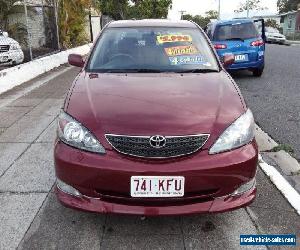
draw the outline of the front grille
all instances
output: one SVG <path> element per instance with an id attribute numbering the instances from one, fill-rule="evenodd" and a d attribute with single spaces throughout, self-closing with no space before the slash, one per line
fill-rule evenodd
<path id="1" fill-rule="evenodd" d="M 8 52 L 10 47 L 9 45 L 0 45 L 0 52 Z"/>
<path id="2" fill-rule="evenodd" d="M 119 152 L 127 155 L 146 158 L 166 158 L 182 156 L 186 155 L 191 154 L 201 149 L 208 139 L 210 135 L 206 134 L 195 135 L 181 136 L 165 136 L 166 142 L 164 146 L 160 148 L 155 148 L 150 145 L 150 140 L 151 136 L 133 136 L 117 135 L 107 134 L 106 138 L 113 148 Z"/>
<path id="3" fill-rule="evenodd" d="M 131 197 L 130 194 L 124 194 L 99 190 L 95 190 L 100 196 L 101 200 L 112 203 L 135 206 L 163 206 L 186 205 L 191 204 L 200 203 L 213 200 L 214 195 L 220 190 L 218 189 L 209 189 L 207 190 L 203 190 L 196 192 L 190 193 L 186 192 L 184 197 L 176 197 L 152 198 L 148 197 L 138 198 Z"/>

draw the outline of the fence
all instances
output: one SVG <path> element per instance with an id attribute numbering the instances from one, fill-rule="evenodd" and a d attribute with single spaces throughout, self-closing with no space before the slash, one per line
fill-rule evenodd
<path id="1" fill-rule="evenodd" d="M 300 41 L 300 30 L 296 31 L 286 31 L 285 34 L 288 40 L 299 41 Z"/>
<path id="2" fill-rule="evenodd" d="M 60 50 L 60 46 L 58 24 L 58 11 L 57 0 L 4 0 L 4 5 L 0 6 L 0 66 L 9 63 L 21 63 L 4 55 L 4 51 L 1 50 L 3 47 L 6 51 L 8 49 L 12 42 L 11 38 L 19 43 L 24 54 L 24 62 L 26 62 L 55 52 Z M 92 40 L 96 38 L 101 29 L 101 20 L 100 16 L 93 15 L 87 15 L 86 32 L 87 36 Z M 3 36 L 4 32 L 7 32 L 9 37 Z"/>
<path id="3" fill-rule="evenodd" d="M 24 61 L 28 61 L 33 59 L 53 52 L 59 50 L 59 41 L 58 34 L 56 8 L 54 0 L 23 0 L 19 1 L 15 0 L 7 0 L 7 4 L 1 8 L 0 18 L 1 16 L 0 25 L 0 29 L 3 31 L 8 32 L 9 37 L 12 38 L 19 43 L 24 53 L 25 59 Z"/>

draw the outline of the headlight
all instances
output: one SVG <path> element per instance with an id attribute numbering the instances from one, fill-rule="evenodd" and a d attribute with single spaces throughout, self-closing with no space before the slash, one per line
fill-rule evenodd
<path id="1" fill-rule="evenodd" d="M 20 49 L 20 45 L 18 44 L 14 44 L 10 45 L 10 47 L 11 50 L 16 50 Z"/>
<path id="2" fill-rule="evenodd" d="M 105 150 L 104 148 L 91 132 L 73 118 L 67 114 L 65 112 L 61 111 L 58 122 L 58 136 L 60 140 L 67 144 L 76 148 L 92 152 L 105 154 Z"/>
<path id="3" fill-rule="evenodd" d="M 226 129 L 214 144 L 209 151 L 210 154 L 214 154 L 234 149 L 242 146 L 247 144 L 253 140 L 254 136 L 254 129 L 255 125 L 253 115 L 249 108 L 245 113 L 241 116 Z"/>

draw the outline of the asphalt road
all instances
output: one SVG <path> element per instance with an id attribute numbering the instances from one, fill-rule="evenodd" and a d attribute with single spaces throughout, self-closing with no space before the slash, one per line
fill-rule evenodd
<path id="1" fill-rule="evenodd" d="M 53 141 L 55 136 L 56 118 L 66 92 L 77 72 L 73 67 L 66 71 L 62 68 L 0 96 L 0 249 L 114 249 L 240 249 L 239 240 L 240 234 L 296 234 L 299 240 L 300 234 L 300 218 L 293 209 L 265 175 L 260 170 L 257 177 L 258 195 L 256 201 L 246 209 L 241 209 L 228 213 L 173 217 L 148 218 L 144 220 L 136 216 L 126 216 L 94 214 L 81 212 L 66 208 L 58 203 L 53 192 L 53 187 L 55 180 L 53 164 Z M 288 138 L 294 139 L 292 130 L 287 130 L 286 122 L 281 116 L 289 115 L 290 108 L 287 102 L 294 103 L 293 109 L 297 110 L 297 95 L 296 91 L 287 92 L 297 85 L 297 74 L 290 69 L 290 62 L 300 48 L 268 46 L 268 55 L 266 73 L 262 78 L 255 78 L 244 73 L 235 76 L 259 124 L 276 139 L 277 131 L 281 131 Z M 263 117 L 268 115 L 278 117 L 265 125 L 268 120 Z M 37 83 L 46 79 L 49 81 L 41 86 Z M 271 85 L 280 86 L 281 90 L 273 89 Z M 60 72 L 64 72 L 54 79 L 49 79 Z M 274 59 L 288 62 L 277 64 Z M 266 249 L 263 247 L 251 247 L 248 249 Z M 274 73 L 283 80 L 275 80 Z M 288 74 L 281 68 L 287 66 Z M 277 128 L 274 134 L 272 129 L 269 125 Z M 285 108 L 281 109 L 281 101 Z M 33 86 L 39 86 L 33 90 Z"/>
<path id="2" fill-rule="evenodd" d="M 285 46 L 272 44 L 268 44 L 266 50 L 266 64 L 265 71 L 262 77 L 258 79 L 254 77 L 247 71 L 232 75 L 238 84 L 247 103 L 253 112 L 256 120 L 260 127 L 279 143 L 291 145 L 294 150 L 296 158 L 300 161 L 300 74 L 300 46 Z"/>

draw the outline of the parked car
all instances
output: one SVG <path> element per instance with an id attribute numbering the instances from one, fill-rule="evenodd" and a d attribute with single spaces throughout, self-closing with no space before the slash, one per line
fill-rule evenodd
<path id="1" fill-rule="evenodd" d="M 282 34 L 276 29 L 272 27 L 267 27 L 265 28 L 266 30 L 266 41 L 270 43 L 274 43 L 285 44 L 286 42 L 286 37 Z"/>
<path id="2" fill-rule="evenodd" d="M 18 42 L 8 36 L 8 33 L 0 30 L 0 65 L 16 65 L 22 63 L 24 59 L 24 54 Z"/>
<path id="3" fill-rule="evenodd" d="M 69 55 L 69 64 L 82 68 L 69 91 L 58 120 L 58 136 L 55 143 L 54 155 L 57 180 L 56 193 L 59 200 L 66 206 L 82 210 L 103 213 L 116 213 L 152 216 L 159 215 L 172 215 L 227 211 L 249 205 L 254 200 L 256 193 L 255 178 L 258 160 L 258 149 L 254 137 L 254 119 L 234 81 L 224 68 L 234 63 L 234 55 L 225 54 L 222 64 L 207 37 L 200 27 L 189 21 L 147 20 L 112 21 L 102 31 L 86 61 L 79 55 Z"/>
<path id="4" fill-rule="evenodd" d="M 253 75 L 259 77 L 263 74 L 265 62 L 264 59 L 265 48 L 264 39 L 264 20 L 258 20 L 255 22 L 262 22 L 261 26 L 262 28 L 262 36 L 257 29 L 253 20 L 251 19 L 232 19 L 234 20 L 222 21 L 217 21 L 209 24 L 206 30 L 209 37 L 214 45 L 217 52 L 221 59 L 228 53 L 233 53 L 235 57 L 235 62 L 227 70 L 236 70 L 247 69 L 253 72 Z"/>

